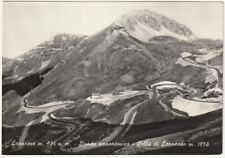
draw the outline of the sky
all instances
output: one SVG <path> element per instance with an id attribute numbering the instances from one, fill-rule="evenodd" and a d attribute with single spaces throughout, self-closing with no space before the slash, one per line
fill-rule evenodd
<path id="1" fill-rule="evenodd" d="M 223 4 L 220 2 L 3 2 L 3 56 L 5 57 L 14 58 L 22 54 L 43 42 L 50 39 L 55 35 L 60 33 L 79 34 L 91 35 L 103 29 L 124 14 L 134 10 L 147 9 L 151 10 L 166 16 L 175 20 L 178 22 L 183 24 L 190 28 L 199 38 L 223 39 Z"/>

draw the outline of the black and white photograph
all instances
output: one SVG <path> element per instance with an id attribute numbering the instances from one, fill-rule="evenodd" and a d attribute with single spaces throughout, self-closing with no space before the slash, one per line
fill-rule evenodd
<path id="1" fill-rule="evenodd" d="M 223 1 L 25 1 L 13 1 L 9 0 L 2 2 L 2 105 L 2 140 L 1 144 L 2 155 L 218 155 L 222 154 L 223 142 L 223 49 L 224 5 Z"/>

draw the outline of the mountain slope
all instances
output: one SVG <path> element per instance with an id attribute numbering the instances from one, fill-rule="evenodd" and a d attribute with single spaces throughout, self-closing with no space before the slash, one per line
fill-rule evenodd
<path id="1" fill-rule="evenodd" d="M 79 147 L 79 142 L 123 142 L 134 143 L 143 139 L 156 138 L 160 140 L 164 138 L 169 139 L 177 136 L 185 142 L 185 138 L 201 137 L 196 141 L 210 137 L 220 140 L 221 136 L 221 116 L 222 76 L 222 41 L 201 39 L 192 40 L 196 37 L 187 27 L 151 11 L 143 10 L 129 13 L 96 34 L 89 36 L 81 36 L 61 34 L 56 36 L 50 41 L 45 42 L 11 62 L 5 61 L 10 65 L 3 68 L 3 112 L 4 148 L 7 153 L 32 153 L 35 149 L 35 153 L 64 154 L 90 154 L 103 153 L 110 154 L 122 147 Z M 9 145 L 15 140 L 37 141 L 45 143 L 50 140 L 64 143 L 68 142 L 76 145 L 62 147 L 51 147 L 36 149 L 31 146 L 31 150 L 13 148 Z M 214 122 L 206 129 L 210 131 L 204 134 L 204 128 L 198 129 L 198 127 L 203 126 L 210 121 Z M 188 102 L 199 116 L 191 116 Z M 187 102 L 185 106 L 180 105 L 179 99 Z M 204 104 L 204 110 L 199 109 L 199 104 Z M 119 152 L 123 153 L 123 150 L 127 153 L 127 147 Z M 219 147 L 215 152 L 220 151 Z M 147 149 L 145 152 L 152 152 Z"/>
<path id="2" fill-rule="evenodd" d="M 161 74 L 166 72 L 170 73 L 173 69 L 175 61 L 180 57 L 180 53 L 187 50 L 191 51 L 198 49 L 198 45 L 188 43 L 188 42 L 179 43 L 162 44 L 159 48 L 159 44 L 153 44 L 145 46 L 143 42 L 138 41 L 128 34 L 127 34 L 125 30 L 113 24 L 99 33 L 89 37 L 77 47 L 74 50 L 64 64 L 47 74 L 42 86 L 37 88 L 33 93 L 33 98 L 31 94 L 29 98 L 34 105 L 49 100 L 51 95 L 51 100 L 66 99 L 71 100 L 88 97 L 97 89 L 101 89 L 100 93 L 105 93 L 111 91 L 118 86 L 127 86 L 140 83 L 144 84 L 153 79 L 160 78 Z M 150 79 L 146 79 L 146 77 L 150 75 Z M 175 49 L 173 45 L 177 45 Z M 36 96 L 40 96 L 41 100 Z M 165 52 L 171 52 L 169 54 Z"/>

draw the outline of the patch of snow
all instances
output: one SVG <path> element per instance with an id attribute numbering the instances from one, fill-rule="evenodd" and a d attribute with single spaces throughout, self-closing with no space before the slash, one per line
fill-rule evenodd
<path id="1" fill-rule="evenodd" d="M 166 36 L 164 35 L 174 37 L 181 40 L 186 40 L 195 39 L 195 37 L 194 36 L 188 37 L 180 35 L 177 34 L 164 27 L 162 27 L 159 34 L 160 34 L 161 37 L 162 35 Z"/>
<path id="2" fill-rule="evenodd" d="M 90 60 L 85 60 L 87 61 L 82 61 L 82 63 L 83 63 L 85 67 L 90 67 L 92 63 L 91 62 Z"/>
<path id="3" fill-rule="evenodd" d="M 194 100 L 197 101 L 212 102 L 213 104 L 213 102 L 218 103 L 222 102 L 222 96 L 220 96 L 216 98 L 213 97 L 205 98 L 193 97 Z"/>
<path id="4" fill-rule="evenodd" d="M 207 96 L 212 93 L 216 93 L 217 95 L 221 95 L 222 97 L 223 92 L 221 88 L 215 87 L 214 88 L 207 90 L 209 91 L 204 92 L 203 96 Z"/>
<path id="5" fill-rule="evenodd" d="M 204 63 L 204 61 L 200 58 L 197 57 L 195 60 L 197 63 Z"/>
<path id="6" fill-rule="evenodd" d="M 192 54 L 188 52 L 183 52 L 181 55 L 182 58 L 188 57 L 193 55 Z"/>
<path id="7" fill-rule="evenodd" d="M 199 61 L 200 60 L 206 61 L 214 58 L 219 55 L 221 54 L 213 52 L 208 52 L 207 54 L 201 55 L 197 55 L 197 60 L 199 57 Z"/>
<path id="8" fill-rule="evenodd" d="M 172 102 L 172 107 L 174 108 L 185 112 L 188 113 L 189 116 L 195 116 L 207 113 L 215 110 L 223 108 L 221 103 L 213 103 L 201 102 L 189 100 L 183 98 L 179 96 L 178 96 L 174 98 Z"/>
<path id="9" fill-rule="evenodd" d="M 52 60 L 49 60 L 42 62 L 40 69 L 42 69 L 46 67 L 47 65 L 48 67 L 48 65 L 51 61 Z"/>
<path id="10" fill-rule="evenodd" d="M 186 84 L 183 82 L 181 83 L 179 84 L 183 86 Z"/>
<path id="11" fill-rule="evenodd" d="M 139 22 L 138 21 L 136 25 L 134 25 L 134 30 L 128 30 L 129 34 L 137 39 L 138 39 L 143 42 L 148 42 L 150 38 L 154 37 L 155 36 L 160 35 L 157 33 L 159 32 L 155 30 L 149 26 Z"/>
<path id="12" fill-rule="evenodd" d="M 36 47 L 33 49 L 44 49 L 46 47 Z"/>
<path id="13" fill-rule="evenodd" d="M 29 74 L 30 74 L 34 72 L 36 70 L 33 69 L 31 70 L 30 70 L 26 73 Z"/>
<path id="14" fill-rule="evenodd" d="M 17 74 L 15 75 L 13 75 L 12 78 L 16 78 L 20 76 Z"/>
<path id="15" fill-rule="evenodd" d="M 158 82 L 156 83 L 151 85 L 151 88 L 155 86 L 161 86 L 162 84 L 162 87 L 164 83 L 164 85 L 168 84 L 177 85 L 175 82 L 169 81 L 160 81 L 162 82 Z"/>
<path id="16" fill-rule="evenodd" d="M 130 35 L 143 42 L 148 42 L 150 38 L 157 36 L 171 36 L 178 39 L 183 40 L 187 40 L 196 38 L 194 36 L 188 37 L 180 35 L 177 34 L 171 31 L 163 26 L 160 26 L 160 31 L 158 31 L 154 29 L 148 25 L 140 22 L 138 21 L 133 27 L 135 28 L 133 29 L 126 28 Z"/>
<path id="17" fill-rule="evenodd" d="M 23 58 L 20 57 L 18 58 L 15 59 L 20 62 L 24 60 Z"/>
<path id="18" fill-rule="evenodd" d="M 207 48 L 204 48 L 197 50 L 202 53 L 206 53 L 208 51 Z"/>
<path id="19" fill-rule="evenodd" d="M 5 78 L 8 79 L 16 79 L 20 76 L 18 74 L 11 76 Z"/>
<path id="20" fill-rule="evenodd" d="M 61 51 L 63 49 L 59 48 L 49 48 L 51 49 L 47 49 L 45 50 L 57 51 Z"/>
<path id="21" fill-rule="evenodd" d="M 189 62 L 185 60 L 182 59 L 184 58 L 178 58 L 178 59 L 175 64 L 179 64 L 184 67 L 190 65 L 196 66 L 196 65 Z"/>
<path id="22" fill-rule="evenodd" d="M 212 83 L 216 81 L 219 81 L 217 71 L 214 69 L 208 69 L 207 73 L 208 73 L 207 77 L 205 79 L 205 83 Z"/>
<path id="23" fill-rule="evenodd" d="M 18 77 L 17 80 L 21 80 L 24 79 L 24 76 L 20 76 L 22 77 Z"/>
<path id="24" fill-rule="evenodd" d="M 57 117 L 51 113 L 50 116 L 55 119 L 66 119 L 70 120 L 74 118 L 70 117 Z"/>
<path id="25" fill-rule="evenodd" d="M 91 107 L 89 107 L 85 116 L 85 118 L 87 118 L 89 113 L 91 109 Z"/>
<path id="26" fill-rule="evenodd" d="M 64 41 L 66 41 L 68 39 L 65 37 L 60 38 Z"/>
<path id="27" fill-rule="evenodd" d="M 125 99 L 139 95 L 146 94 L 146 91 L 125 91 L 127 92 L 122 92 L 118 95 L 114 95 L 111 93 L 105 94 L 101 94 L 97 96 L 92 96 L 87 98 L 87 100 L 88 100 L 92 103 L 98 103 L 103 104 L 108 106 L 115 101 L 121 99 Z"/>
<path id="28" fill-rule="evenodd" d="M 223 93 L 223 92 L 221 88 L 214 88 L 207 90 L 210 92 L 215 91 L 213 92 L 217 92 L 221 94 Z"/>
<path id="29" fill-rule="evenodd" d="M 157 90 L 169 89 L 180 88 L 176 85 L 159 85 L 161 86 L 157 86 Z"/>
<path id="30" fill-rule="evenodd" d="M 75 103 L 72 101 L 59 101 L 57 102 L 52 102 L 44 104 L 37 106 L 31 106 L 27 105 L 27 107 L 23 106 L 21 106 L 21 108 L 16 112 L 18 113 L 23 111 L 27 114 L 40 113 L 44 113 L 44 114 L 41 119 L 40 122 L 40 123 L 45 121 L 49 119 L 48 114 L 52 112 L 62 108 L 66 106 L 71 103 Z"/>

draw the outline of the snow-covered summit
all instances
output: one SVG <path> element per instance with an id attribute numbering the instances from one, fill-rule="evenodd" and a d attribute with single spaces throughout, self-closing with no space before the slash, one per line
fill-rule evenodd
<path id="1" fill-rule="evenodd" d="M 144 42 L 148 42 L 150 38 L 157 36 L 171 36 L 176 38 L 180 40 L 192 40 L 196 38 L 196 37 L 190 29 L 183 25 L 173 20 L 159 14 L 155 12 L 147 10 L 138 10 L 126 14 L 120 17 L 115 23 L 115 24 L 125 28 L 128 33 L 135 38 Z"/>

